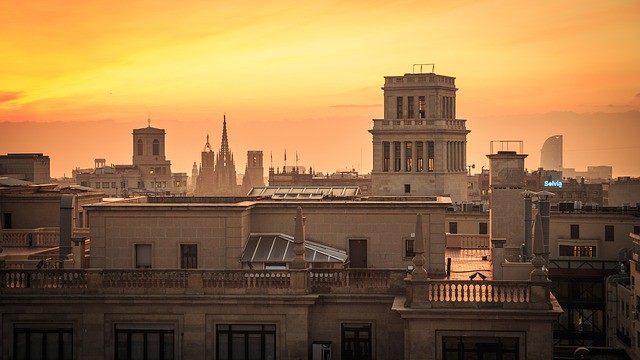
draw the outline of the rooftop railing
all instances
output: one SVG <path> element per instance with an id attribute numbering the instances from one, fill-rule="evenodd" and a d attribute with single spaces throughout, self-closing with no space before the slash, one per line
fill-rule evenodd
<path id="1" fill-rule="evenodd" d="M 172 294 L 236 295 L 247 294 L 283 295 L 290 294 L 380 294 L 397 295 L 406 293 L 409 306 L 423 308 L 488 308 L 517 309 L 534 308 L 541 303 L 549 302 L 549 282 L 514 281 L 428 280 L 420 282 L 407 281 L 406 272 L 401 269 L 319 269 L 297 270 L 219 270 L 179 269 L 117 269 L 37 270 L 3 269 L 0 273 L 0 294 Z"/>
<path id="2" fill-rule="evenodd" d="M 2 237 L 0 240 L 0 247 L 54 247 L 59 245 L 60 241 L 60 233 L 58 228 L 36 228 L 32 229 L 4 229 L 2 232 Z M 77 228 L 73 230 L 72 238 L 76 238 L 89 237 L 89 228 Z"/>

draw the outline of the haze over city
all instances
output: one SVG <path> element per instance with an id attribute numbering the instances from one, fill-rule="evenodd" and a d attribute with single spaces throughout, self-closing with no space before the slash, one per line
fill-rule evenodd
<path id="1" fill-rule="evenodd" d="M 300 154 L 300 164 L 328 172 L 350 167 L 365 173 L 372 170 L 370 119 L 383 117 L 382 77 L 413 72 L 413 63 L 435 63 L 435 73 L 457 77 L 457 117 L 469 120 L 467 165 L 485 166 L 490 140 L 524 140 L 524 152 L 530 154 L 526 167 L 538 168 L 541 143 L 551 135 L 564 134 L 565 166 L 583 169 L 591 165 L 612 165 L 614 175 L 640 175 L 639 148 L 634 140 L 640 118 L 639 25 L 640 4 L 635 1 L 598 1 L 540 2 L 527 6 L 505 1 L 414 2 L 368 2 L 365 10 L 359 2 L 290 3 L 244 3 L 243 7 L 195 0 L 182 4 L 140 1 L 133 4 L 38 1 L 6 3 L 0 15 L 0 69 L 0 152 L 42 152 L 51 156 L 51 176 L 69 176 L 72 168 L 93 166 L 93 158 L 102 157 L 109 163 L 131 163 L 130 129 L 146 126 L 149 116 L 153 126 L 167 130 L 167 153 L 176 171 L 188 172 L 198 159 L 208 133 L 216 150 L 220 140 L 223 114 L 227 114 L 230 146 L 243 170 L 246 150 L 263 149 L 267 166 L 272 152 L 275 166 L 283 166 L 283 151 Z"/>

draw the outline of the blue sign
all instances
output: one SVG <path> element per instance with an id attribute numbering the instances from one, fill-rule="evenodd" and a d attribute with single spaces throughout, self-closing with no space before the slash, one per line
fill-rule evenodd
<path id="1" fill-rule="evenodd" d="M 562 184 L 563 185 L 561 181 L 544 181 L 544 186 L 547 187 L 551 187 L 562 188 Z"/>

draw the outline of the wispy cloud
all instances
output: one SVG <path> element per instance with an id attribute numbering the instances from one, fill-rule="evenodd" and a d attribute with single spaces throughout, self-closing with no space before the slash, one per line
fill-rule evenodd
<path id="1" fill-rule="evenodd" d="M 7 102 L 19 99 L 21 96 L 22 92 L 16 91 L 10 92 L 12 91 L 0 91 L 0 103 Z"/>
<path id="2" fill-rule="evenodd" d="M 383 105 L 381 104 L 340 104 L 338 105 L 332 105 L 329 107 L 336 108 L 363 108 L 376 107 L 380 107 Z"/>

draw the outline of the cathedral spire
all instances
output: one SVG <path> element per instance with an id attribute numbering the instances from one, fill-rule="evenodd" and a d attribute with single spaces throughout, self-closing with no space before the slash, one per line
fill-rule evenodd
<path id="1" fill-rule="evenodd" d="M 224 155 L 229 153 L 228 140 L 227 134 L 226 119 L 226 115 L 227 114 L 223 115 L 223 129 L 221 147 L 220 153 L 221 151 Z"/>

